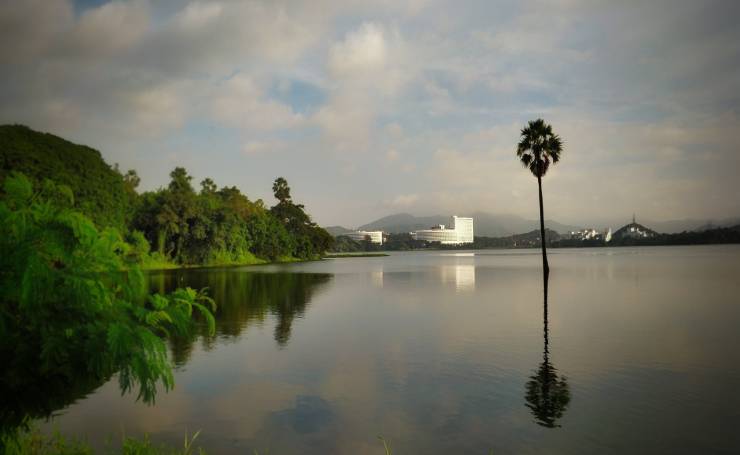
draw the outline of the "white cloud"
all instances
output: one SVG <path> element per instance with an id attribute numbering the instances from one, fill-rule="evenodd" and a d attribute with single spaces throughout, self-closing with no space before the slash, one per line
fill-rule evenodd
<path id="1" fill-rule="evenodd" d="M 420 198 L 418 194 L 402 194 L 398 195 L 389 201 L 389 205 L 395 209 L 402 208 L 407 208 L 412 206 L 418 202 Z"/>
<path id="2" fill-rule="evenodd" d="M 207 26 L 213 23 L 220 18 L 224 11 L 224 7 L 221 3 L 211 2 L 203 2 L 197 1 L 189 4 L 180 12 L 175 17 L 174 22 L 177 27 L 184 29 L 199 29 Z"/>
<path id="3" fill-rule="evenodd" d="M 356 153 L 367 150 L 374 136 L 375 121 L 380 113 L 390 109 L 393 105 L 394 99 L 404 84 L 412 75 L 406 59 L 406 47 L 398 32 L 391 30 L 372 22 L 366 22 L 347 34 L 343 40 L 335 43 L 330 47 L 328 55 L 328 71 L 330 79 L 326 84 L 330 94 L 329 102 L 316 113 L 314 120 L 323 130 L 327 144 L 335 151 Z"/>
<path id="4" fill-rule="evenodd" d="M 383 29 L 379 25 L 372 23 L 365 23 L 358 29 L 348 34 L 344 41 L 334 44 L 330 50 L 329 61 L 331 71 L 341 77 L 362 77 L 370 72 L 374 72 L 383 69 L 386 62 L 386 42 Z"/>
<path id="5" fill-rule="evenodd" d="M 211 148 L 262 157 L 263 166 L 288 167 L 306 183 L 319 162 L 324 173 L 322 188 L 350 192 L 358 180 L 384 183 L 382 195 L 358 194 L 361 206 L 389 208 L 425 194 L 412 205 L 436 212 L 459 207 L 526 214 L 537 208 L 531 177 L 521 169 L 512 153 L 519 129 L 528 119 L 544 116 L 566 140 L 564 159 L 546 178 L 546 203 L 553 216 L 576 219 L 595 213 L 636 210 L 660 218 L 740 212 L 740 187 L 734 175 L 740 166 L 739 112 L 740 75 L 738 30 L 730 20 L 740 7 L 711 8 L 691 1 L 622 4 L 573 0 L 543 0 L 520 5 L 493 2 L 473 4 L 464 9 L 445 3 L 336 1 L 120 0 L 86 8 L 65 0 L 0 1 L 0 56 L 6 64 L 0 74 L 0 123 L 21 122 L 99 147 L 109 161 L 140 168 L 152 165 L 141 157 L 159 153 L 158 164 L 175 143 L 190 149 L 177 155 L 207 168 L 211 177 L 230 176 L 229 165 L 205 158 Z M 343 216 L 352 210 L 327 203 L 316 210 Z M 248 170 L 250 182 L 278 169 Z M 233 134 L 211 135 L 215 123 Z M 146 170 L 165 179 L 168 169 Z M 286 160 L 272 160 L 277 149 Z"/>
<path id="6" fill-rule="evenodd" d="M 149 88 L 130 94 L 126 94 L 121 101 L 128 104 L 132 113 L 133 121 L 131 134 L 158 134 L 165 130 L 179 128 L 183 124 L 186 117 L 185 93 L 175 84 Z"/>
<path id="7" fill-rule="evenodd" d="M 150 16 L 148 5 L 145 1 L 115 1 L 87 11 L 79 18 L 72 28 L 64 33 L 64 37 L 60 44 L 60 53 L 68 57 L 95 58 L 109 57 L 130 50 L 140 42 L 149 28 Z"/>
<path id="8" fill-rule="evenodd" d="M 211 107 L 214 118 L 226 125 L 247 130 L 266 131 L 280 129 L 289 129 L 301 125 L 304 119 L 302 115 L 294 112 L 290 107 L 275 101 L 266 98 L 255 82 L 249 77 L 239 73 L 217 88 L 212 98 Z"/>
<path id="9" fill-rule="evenodd" d="M 251 141 L 244 144 L 241 149 L 241 154 L 246 157 L 250 157 L 278 151 L 283 150 L 286 145 L 278 141 Z"/>

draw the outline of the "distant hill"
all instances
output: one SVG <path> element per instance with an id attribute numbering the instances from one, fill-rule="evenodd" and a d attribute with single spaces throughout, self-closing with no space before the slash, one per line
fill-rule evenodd
<path id="1" fill-rule="evenodd" d="M 614 241 L 618 241 L 624 238 L 632 237 L 639 238 L 650 238 L 658 236 L 657 232 L 638 223 L 633 222 L 622 227 L 613 233 L 612 238 Z"/>
<path id="2" fill-rule="evenodd" d="M 711 229 L 723 227 L 729 227 L 740 224 L 740 217 L 729 217 L 721 219 L 683 219 L 656 221 L 640 217 L 636 220 L 643 225 L 659 233 L 665 233 L 670 234 L 684 232 L 699 232 Z M 601 220 L 592 227 L 610 227 L 614 229 L 629 222 L 629 218 L 611 218 Z"/>
<path id="3" fill-rule="evenodd" d="M 0 125 L 0 183 L 13 171 L 21 172 L 34 181 L 41 182 L 46 179 L 69 186 L 75 196 L 75 206 L 99 225 L 123 228 L 126 223 L 126 218 L 131 212 L 132 203 L 131 196 L 126 190 L 122 176 L 105 162 L 98 151 L 83 145 L 78 145 L 51 134 L 38 132 L 21 125 Z"/>
<path id="4" fill-rule="evenodd" d="M 338 236 L 348 234 L 348 233 L 353 232 L 353 230 L 340 226 L 330 226 L 328 227 L 324 227 L 325 230 L 331 235 L 335 237 Z"/>
<path id="5" fill-rule="evenodd" d="M 740 217 L 735 217 L 733 218 L 726 218 L 724 219 L 707 221 L 705 220 L 700 224 L 692 229 L 683 229 L 689 231 L 695 231 L 699 232 L 713 229 L 726 227 L 733 229 L 740 225 Z M 678 232 L 683 232 L 681 231 L 675 231 Z"/>
<path id="6" fill-rule="evenodd" d="M 511 236 L 514 246 L 540 246 L 541 231 L 538 229 L 525 233 Z M 547 245 L 553 242 L 559 241 L 561 238 L 560 234 L 553 230 L 546 228 Z"/>
<path id="7" fill-rule="evenodd" d="M 472 214 L 460 214 L 460 216 L 472 216 L 474 220 L 474 232 L 476 236 L 495 237 L 503 237 L 539 229 L 539 220 L 530 220 L 514 215 L 496 215 L 483 212 L 476 212 Z M 433 225 L 450 223 L 450 216 L 439 215 L 419 217 L 406 213 L 401 213 L 387 216 L 359 227 L 362 230 L 381 230 L 391 233 L 404 233 L 428 228 Z M 581 229 L 581 227 L 559 223 L 552 220 L 546 220 L 547 228 L 560 233 L 565 233 L 575 230 Z"/>

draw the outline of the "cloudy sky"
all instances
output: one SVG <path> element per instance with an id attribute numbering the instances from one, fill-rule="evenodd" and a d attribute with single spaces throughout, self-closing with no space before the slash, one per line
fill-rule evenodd
<path id="1" fill-rule="evenodd" d="M 230 1 L 124 0 L 118 1 L 0 0 L 0 123 L 22 123 L 99 149 L 107 161 L 138 170 L 145 190 L 165 185 L 171 168 L 183 164 L 198 181 L 210 176 L 220 185 L 237 185 L 252 198 L 271 201 L 270 188 L 273 178 L 283 176 L 320 224 L 354 226 L 401 211 L 424 215 L 483 211 L 537 218 L 536 181 L 517 162 L 514 151 L 520 127 L 528 120 L 543 116 L 565 140 L 563 161 L 544 178 L 546 217 L 578 224 L 630 218 L 633 212 L 648 219 L 719 218 L 740 214 L 740 1 L 595 1 L 591 0 L 485 1 L 392 0 Z"/>

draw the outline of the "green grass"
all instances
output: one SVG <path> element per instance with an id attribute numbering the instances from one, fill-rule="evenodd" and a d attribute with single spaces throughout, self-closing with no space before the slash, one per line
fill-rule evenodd
<path id="1" fill-rule="evenodd" d="M 173 269 L 180 268 L 181 266 L 171 261 L 159 253 L 157 252 L 152 252 L 144 257 L 141 262 L 141 268 L 144 270 L 156 270 Z"/>
<path id="2" fill-rule="evenodd" d="M 250 252 L 244 252 L 237 254 L 233 254 L 223 251 L 215 251 L 212 256 L 203 266 L 210 267 L 246 265 L 255 265 L 264 264 L 269 261 L 259 258 Z"/>
<path id="3" fill-rule="evenodd" d="M 181 269 L 190 268 L 229 267 L 257 265 L 292 263 L 303 262 L 322 259 L 318 257 L 310 259 L 303 259 L 290 256 L 281 256 L 272 261 L 262 259 L 250 253 L 243 254 L 236 257 L 225 255 L 215 255 L 203 264 L 178 264 L 160 256 L 158 253 L 153 253 L 142 261 L 141 266 L 142 270 L 150 271 L 155 270 Z"/>
<path id="4" fill-rule="evenodd" d="M 42 434 L 38 428 L 34 427 L 27 431 L 16 430 L 13 434 L 6 434 L 0 437 L 0 452 L 6 455 L 92 455 L 96 453 L 85 440 L 74 438 L 69 438 L 56 431 L 49 435 Z M 119 447 L 114 448 L 109 445 L 102 453 L 108 455 L 207 455 L 203 449 L 195 446 L 195 442 L 200 432 L 198 431 L 191 438 L 186 434 L 182 448 L 177 448 L 164 445 L 156 445 L 146 436 L 140 439 L 124 436 Z"/>
<path id="5" fill-rule="evenodd" d="M 32 423 L 30 429 L 24 431 L 19 429 L 12 433 L 0 435 L 0 452 L 6 455 L 92 455 L 96 453 L 85 440 L 74 438 L 69 438 L 56 431 L 49 435 L 45 435 L 37 428 Z M 146 434 L 142 439 L 123 435 L 119 447 L 111 447 L 110 441 L 104 452 L 96 452 L 108 455 L 207 455 L 205 449 L 195 446 L 200 430 L 191 436 L 186 434 L 180 448 L 159 444 L 154 444 Z M 391 445 L 381 436 L 377 436 L 382 445 L 384 455 L 392 455 Z M 261 454 L 255 450 L 254 455 Z"/>

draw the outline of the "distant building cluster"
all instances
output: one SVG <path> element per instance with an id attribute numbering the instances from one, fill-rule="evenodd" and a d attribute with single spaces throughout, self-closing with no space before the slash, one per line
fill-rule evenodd
<path id="1" fill-rule="evenodd" d="M 359 230 L 345 234 L 350 238 L 357 241 L 364 241 L 368 240 L 372 243 L 383 245 L 383 231 L 367 231 Z"/>
<path id="2" fill-rule="evenodd" d="M 473 243 L 474 239 L 474 222 L 473 218 L 465 217 L 452 216 L 450 226 L 440 225 L 434 226 L 429 229 L 421 230 L 410 233 L 415 240 L 420 240 L 430 242 L 438 242 L 444 245 L 459 245 L 469 243 Z"/>
<path id="3" fill-rule="evenodd" d="M 621 228 L 614 233 L 614 239 L 624 239 L 626 238 L 639 239 L 651 238 L 657 236 L 656 232 L 636 222 L 635 216 L 633 215 L 632 223 L 626 225 Z"/>
<path id="4" fill-rule="evenodd" d="M 612 235 L 611 228 L 601 231 L 591 228 L 587 228 L 576 231 L 571 231 L 569 234 L 569 238 L 574 240 L 585 241 L 594 240 L 598 241 L 599 240 L 607 242 L 611 240 Z"/>
<path id="5" fill-rule="evenodd" d="M 580 241 L 589 241 L 593 240 L 598 241 L 609 242 L 613 240 L 620 240 L 628 238 L 637 239 L 642 239 L 651 238 L 657 236 L 656 232 L 636 222 L 634 215 L 632 222 L 622 227 L 613 233 L 610 228 L 601 231 L 591 228 L 582 229 L 577 231 L 572 231 L 568 234 L 570 239 Z"/>
<path id="6" fill-rule="evenodd" d="M 621 236 L 623 238 L 648 238 L 653 236 L 650 230 L 645 229 L 639 225 L 633 224 L 626 227 Z"/>

